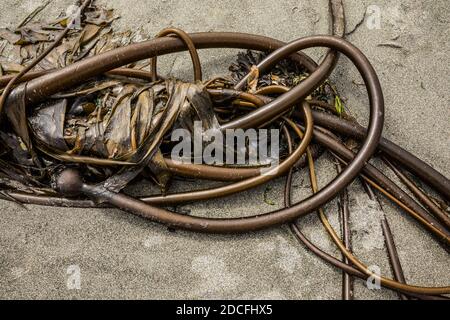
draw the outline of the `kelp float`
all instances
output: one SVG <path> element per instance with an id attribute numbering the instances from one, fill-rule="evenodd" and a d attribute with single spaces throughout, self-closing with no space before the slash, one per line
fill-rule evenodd
<path id="1" fill-rule="evenodd" d="M 251 34 L 210 32 L 188 34 L 176 28 L 164 29 L 154 39 L 136 42 L 137 35 L 130 32 L 114 33 L 110 24 L 117 18 L 112 10 L 107 10 L 85 1 L 80 6 L 80 25 L 74 29 L 73 18 L 63 16 L 50 23 L 40 23 L 27 19 L 15 30 L 0 29 L 0 36 L 12 46 L 17 62 L 1 64 L 0 89 L 2 93 L 0 104 L 2 127 L 0 134 L 0 197 L 21 204 L 79 207 L 113 206 L 174 228 L 213 233 L 238 233 L 252 231 L 287 223 L 301 242 L 323 260 L 343 270 L 343 299 L 352 298 L 351 277 L 378 279 L 383 286 L 398 291 L 401 298 L 447 299 L 450 287 L 433 288 L 416 286 L 406 283 L 387 218 L 380 220 L 395 279 L 390 279 L 373 273 L 351 251 L 348 201 L 346 188 L 354 179 L 361 179 L 369 196 L 376 200 L 375 190 L 399 206 L 448 250 L 450 241 L 450 221 L 447 211 L 450 194 L 450 181 L 423 161 L 381 136 L 384 118 L 384 104 L 381 86 L 373 68 L 362 52 L 344 39 L 344 14 L 341 1 L 330 0 L 332 35 L 301 38 L 287 44 L 271 38 Z M 264 164 L 241 166 L 177 162 L 168 157 L 173 147 L 169 134 L 179 127 L 192 132 L 194 121 L 200 121 L 203 128 L 224 132 L 228 129 L 276 128 L 281 130 L 285 154 L 276 168 L 266 168 Z M 164 206 L 222 197 L 253 188 L 281 176 L 286 176 L 284 208 L 263 214 L 234 218 L 205 218 L 168 211 Z M 361 74 L 369 96 L 370 112 L 368 129 L 362 127 L 347 113 L 335 87 L 327 80 L 338 60 L 340 54 L 349 58 Z M 245 49 L 230 68 L 231 75 L 204 80 L 197 51 L 206 48 L 236 48 Z M 297 218 L 317 211 L 324 227 L 345 258 L 341 261 L 321 250 L 305 237 L 297 226 Z M 160 78 L 157 74 L 157 56 L 189 50 L 193 62 L 194 82 Z M 339 174 L 324 188 L 318 189 L 314 161 L 324 152 L 329 152 L 338 164 Z M 219 187 L 179 193 L 170 193 L 170 180 L 176 176 L 229 182 Z M 291 201 L 292 173 L 308 167 L 313 195 L 297 203 Z M 139 176 L 156 183 L 162 191 L 160 195 L 135 198 L 122 192 L 125 187 L 133 183 Z M 342 238 L 328 221 L 322 206 L 336 197 L 340 198 Z M 403 186 L 399 186 L 369 162 L 376 153 L 397 175 Z M 322 46 L 329 49 L 319 66 L 300 50 Z M 440 200 L 430 196 L 418 187 L 411 176 L 425 183 L 440 195 Z"/>

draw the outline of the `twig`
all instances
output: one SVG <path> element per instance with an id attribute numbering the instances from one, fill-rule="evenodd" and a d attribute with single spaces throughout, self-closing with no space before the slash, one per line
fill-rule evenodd
<path id="1" fill-rule="evenodd" d="M 377 44 L 378 47 L 387 47 L 389 48 L 400 49 L 404 47 L 400 44 L 396 42 L 387 42 L 383 43 Z"/>
<path id="2" fill-rule="evenodd" d="M 34 10 L 26 17 L 22 20 L 22 22 L 18 25 L 18 29 L 26 25 L 27 24 L 38 14 L 50 4 L 53 0 L 48 0 L 47 2 L 42 5 L 38 7 Z"/>
<path id="3" fill-rule="evenodd" d="M 349 225 L 349 213 L 348 196 L 348 192 L 346 188 L 345 188 L 340 195 L 339 202 L 339 209 L 341 218 L 342 232 L 342 239 L 344 243 L 346 248 L 351 252 L 351 237 Z M 354 290 L 353 285 L 353 280 L 351 276 L 343 270 L 342 289 L 342 300 L 353 300 L 353 294 Z M 338 160 L 337 161 L 336 165 L 338 173 L 342 172 L 342 167 Z M 350 265 L 350 262 L 347 257 L 343 256 L 343 262 L 348 265 Z"/>
<path id="4" fill-rule="evenodd" d="M 23 209 L 28 210 L 28 208 L 21 202 L 15 198 L 4 191 L 2 190 L 0 190 L 0 195 L 1 195 L 7 199 L 14 203 Z"/>
<path id="5" fill-rule="evenodd" d="M 3 92 L 0 98 L 0 116 L 1 118 L 2 111 L 5 104 L 6 100 L 14 85 L 20 78 L 32 69 L 50 53 L 62 40 L 67 34 L 70 30 L 70 27 L 75 19 L 75 17 L 60 34 L 50 46 L 39 56 L 34 60 L 17 75 L 8 83 Z M 80 15 L 88 5 L 91 0 L 85 0 L 80 8 Z"/>
<path id="6" fill-rule="evenodd" d="M 400 180 L 414 195 L 425 207 L 429 209 L 430 213 L 431 213 L 444 224 L 448 228 L 450 228 L 450 219 L 447 214 L 440 209 L 430 198 L 427 194 L 420 189 L 416 184 L 403 173 L 401 169 L 397 168 L 394 164 L 385 157 L 382 157 L 383 160 L 387 165 L 396 175 Z"/>
<path id="7" fill-rule="evenodd" d="M 389 259 L 393 272 L 395 280 L 406 284 L 406 281 L 396 247 L 392 233 L 381 203 L 379 199 L 375 194 L 371 186 L 363 179 L 361 179 L 363 185 L 366 192 L 371 200 L 376 201 L 379 207 L 383 214 L 381 221 L 382 232 L 384 237 Z M 400 300 L 409 300 L 408 297 L 401 293 L 398 293 Z"/>
<path id="8" fill-rule="evenodd" d="M 352 30 L 346 33 L 345 32 L 345 36 L 348 36 L 352 34 L 362 25 L 365 20 L 367 14 L 367 10 L 365 10 L 363 16 L 357 24 L 356 24 Z"/>

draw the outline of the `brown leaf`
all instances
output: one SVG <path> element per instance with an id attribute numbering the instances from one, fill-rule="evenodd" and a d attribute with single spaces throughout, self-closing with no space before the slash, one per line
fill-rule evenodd
<path id="1" fill-rule="evenodd" d="M 33 116 L 29 117 L 29 122 L 34 134 L 34 138 L 39 140 L 40 143 L 61 151 L 66 151 L 68 148 L 64 138 L 64 124 L 67 106 L 67 99 L 62 99 L 48 106 L 39 109 Z"/>
<path id="2" fill-rule="evenodd" d="M 1 64 L 3 69 L 6 73 L 18 73 L 24 69 L 24 66 L 21 65 L 16 63 L 10 62 L 5 62 Z"/>
<path id="3" fill-rule="evenodd" d="M 167 187 L 169 183 L 171 178 L 171 174 L 168 168 L 164 159 L 163 155 L 159 149 L 158 149 L 151 159 L 148 165 L 149 170 L 152 174 L 153 178 L 156 183 L 160 188 L 162 193 L 165 194 L 167 190 Z"/>
<path id="4" fill-rule="evenodd" d="M 28 128 L 27 116 L 25 100 L 25 86 L 21 86 L 21 90 L 18 90 L 16 95 L 10 95 L 9 100 L 6 104 L 4 109 L 7 116 L 11 124 L 14 131 L 22 140 L 26 147 L 28 151 L 32 151 L 32 144 Z"/>
<path id="5" fill-rule="evenodd" d="M 104 136 L 106 148 L 108 152 L 109 158 L 113 159 L 122 156 L 130 151 L 131 147 L 131 122 L 130 124 L 131 116 L 131 93 L 127 92 L 125 94 L 118 98 L 116 103 L 113 107 L 110 117 L 106 120 L 105 127 Z"/>
<path id="6" fill-rule="evenodd" d="M 99 33 L 102 28 L 101 26 L 90 24 L 86 24 L 81 34 L 82 35 L 80 41 L 81 45 L 85 45 L 86 44 L 95 38 Z"/>
<path id="7" fill-rule="evenodd" d="M 136 104 L 131 121 L 131 140 L 132 150 L 136 150 L 141 143 L 142 143 L 149 133 L 154 106 L 154 93 L 152 89 L 146 89 L 138 93 L 137 101 Z"/>
<path id="8" fill-rule="evenodd" d="M 250 93 L 252 93 L 256 92 L 258 83 L 259 75 L 259 69 L 256 67 L 258 66 L 253 65 L 250 70 L 249 76 L 247 80 L 248 89 Z"/>
<path id="9" fill-rule="evenodd" d="M 16 44 L 21 40 L 21 36 L 18 34 L 6 28 L 2 28 L 1 30 L 0 28 L 0 38 L 1 38 L 8 41 L 11 44 Z"/>

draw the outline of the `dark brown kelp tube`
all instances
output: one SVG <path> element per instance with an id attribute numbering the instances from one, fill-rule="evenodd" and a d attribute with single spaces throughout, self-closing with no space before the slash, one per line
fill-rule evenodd
<path id="1" fill-rule="evenodd" d="M 399 292 L 400 298 L 445 299 L 450 287 L 433 288 L 410 285 L 406 282 L 392 233 L 386 219 L 381 221 L 388 255 L 394 272 L 394 280 L 375 274 L 352 253 L 347 186 L 358 178 L 365 182 L 371 199 L 376 197 L 372 188 L 400 207 L 402 211 L 415 219 L 448 251 L 450 242 L 449 217 L 443 208 L 450 199 L 450 181 L 426 163 L 382 136 L 384 117 L 384 102 L 382 89 L 375 70 L 362 52 L 343 38 L 345 31 L 344 11 L 341 0 L 329 0 L 332 34 L 306 37 L 286 43 L 264 36 L 230 32 L 187 33 L 177 28 L 164 29 L 154 39 L 118 46 L 109 28 L 115 18 L 111 12 L 84 0 L 80 7 L 82 30 L 71 32 L 72 19 L 58 25 L 61 30 L 39 55 L 36 47 L 26 47 L 36 54 L 18 72 L 0 76 L 0 117 L 2 124 L 0 135 L 0 197 L 21 204 L 78 207 L 113 207 L 176 228 L 205 233 L 239 233 L 260 230 L 289 222 L 294 235 L 317 256 L 344 271 L 342 298 L 353 299 L 352 278 L 375 278 L 385 287 Z M 204 128 L 223 133 L 231 129 L 281 128 L 281 139 L 288 146 L 281 162 L 273 169 L 264 164 L 241 166 L 205 163 L 180 163 L 167 156 L 173 147 L 168 138 L 175 129 L 182 128 L 192 133 L 195 120 Z M 204 218 L 168 211 L 164 206 L 223 197 L 254 188 L 283 175 L 287 176 L 284 195 L 285 208 L 251 216 L 231 218 Z M 364 128 L 345 112 L 336 89 L 328 79 L 341 55 L 349 59 L 363 78 L 369 98 L 369 126 Z M 230 68 L 231 76 L 204 80 L 197 49 L 228 48 L 247 49 Z M 297 224 L 298 218 L 316 211 L 324 228 L 344 257 L 341 261 L 320 250 L 304 236 Z M 192 60 L 194 82 L 158 78 L 156 57 L 188 50 Z M 324 152 L 330 152 L 339 163 L 337 176 L 322 189 L 318 189 L 314 161 Z M 174 176 L 221 181 L 226 183 L 218 187 L 170 194 L 170 181 Z M 296 203 L 290 201 L 293 171 L 309 167 L 312 195 Z M 136 198 L 121 191 L 138 178 L 151 179 L 161 189 L 161 194 Z M 338 196 L 341 200 L 342 240 L 330 224 L 323 207 Z M 411 193 L 412 197 L 368 161 L 378 152 Z M 328 48 L 321 63 L 317 64 L 300 50 L 316 47 Z M 421 180 L 443 197 L 437 201 L 416 185 L 413 179 Z M 345 138 L 359 141 L 357 149 L 349 150 L 344 143 Z M 22 23 L 16 33 L 7 33 L 14 39 L 26 26 Z M 30 43 L 42 41 L 38 37 Z"/>

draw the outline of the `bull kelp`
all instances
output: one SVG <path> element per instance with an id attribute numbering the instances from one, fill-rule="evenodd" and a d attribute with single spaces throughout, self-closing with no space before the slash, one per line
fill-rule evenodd
<path id="1" fill-rule="evenodd" d="M 79 207 L 113 206 L 174 228 L 213 233 L 239 233 L 253 231 L 287 223 L 296 237 L 321 259 L 343 270 L 343 299 L 351 299 L 353 294 L 351 278 L 375 278 L 385 287 L 398 291 L 400 298 L 445 299 L 450 287 L 421 287 L 407 284 L 387 218 L 384 214 L 380 220 L 394 279 L 376 274 L 355 256 L 352 249 L 347 185 L 359 178 L 370 198 L 376 200 L 380 194 L 399 206 L 403 212 L 411 216 L 447 250 L 450 242 L 450 220 L 446 210 L 450 196 L 450 181 L 432 167 L 395 144 L 381 137 L 384 119 L 384 102 L 380 82 L 371 64 L 361 51 L 343 38 L 345 22 L 341 0 L 330 0 L 332 36 L 315 36 L 298 39 L 287 44 L 267 37 L 239 33 L 211 32 L 190 34 L 176 28 L 163 29 L 153 40 L 138 31 L 115 32 L 112 23 L 119 18 L 112 9 L 106 9 L 86 0 L 79 5 L 75 15 L 62 15 L 51 22 L 35 21 L 33 13 L 21 22 L 16 29 L 0 29 L 1 51 L 8 52 L 8 59 L 0 61 L 1 113 L 0 148 L 0 196 L 23 206 L 27 204 Z M 178 129 L 194 135 L 197 122 L 204 131 L 213 135 L 239 129 L 277 130 L 281 133 L 280 162 L 274 167 L 263 161 L 235 164 L 200 161 L 194 151 L 185 157 L 186 162 L 175 161 L 172 156 L 175 145 L 170 136 Z M 284 208 L 251 216 L 231 218 L 207 218 L 166 210 L 167 206 L 222 197 L 251 189 L 285 175 Z M 359 125 L 336 88 L 328 79 L 338 60 L 338 52 L 350 58 L 359 71 L 369 94 L 370 116 L 368 130 Z M 244 49 L 229 68 L 230 73 L 204 80 L 197 49 L 221 47 Z M 319 249 L 296 226 L 302 216 L 317 212 L 323 226 L 344 257 L 341 261 Z M 193 63 L 194 81 L 158 76 L 156 57 L 180 51 L 188 51 Z M 294 170 L 309 170 L 312 196 L 296 203 L 291 202 L 292 177 Z M 336 164 L 338 175 L 326 186 L 319 191 L 314 162 L 326 152 Z M 182 192 L 172 192 L 170 182 L 177 177 L 199 180 L 206 179 L 227 182 L 214 187 Z M 160 194 L 137 197 L 124 193 L 123 189 L 134 184 L 139 179 L 158 185 Z M 343 239 L 329 222 L 323 206 L 338 196 Z M 368 161 L 377 154 L 399 178 L 403 185 L 399 186 Z M 300 50 L 319 46 L 330 49 L 319 65 Z M 424 182 L 442 197 L 436 200 L 417 186 L 417 180 Z M 275 205 L 268 185 L 264 194 L 266 204 Z M 233 156 L 242 151 L 237 147 L 226 151 Z M 246 136 L 244 146 L 253 146 L 253 141 Z"/>

